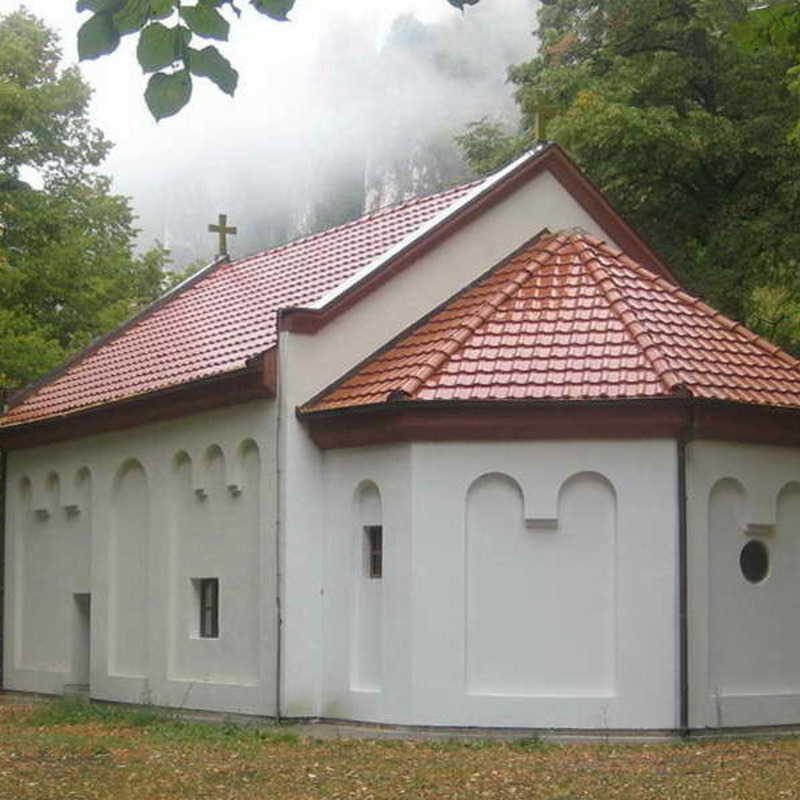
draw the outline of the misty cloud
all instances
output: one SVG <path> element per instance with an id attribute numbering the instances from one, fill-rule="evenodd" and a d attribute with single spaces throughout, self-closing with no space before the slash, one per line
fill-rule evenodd
<path id="1" fill-rule="evenodd" d="M 486 0 L 461 15 L 439 0 L 349 3 L 350 14 L 314 0 L 302 0 L 291 25 L 272 25 L 252 15 L 233 27 L 229 55 L 241 73 L 240 89 L 232 101 L 212 87 L 201 86 L 188 110 L 157 125 L 147 118 L 138 95 L 143 85 L 129 41 L 123 53 L 83 67 L 89 80 L 98 85 L 98 123 L 117 145 L 103 170 L 114 176 L 115 190 L 132 197 L 141 230 L 140 245 L 147 248 L 156 238 L 172 249 L 176 267 L 213 256 L 215 241 L 206 228 L 223 211 L 240 232 L 230 247 L 236 257 L 342 222 L 358 214 L 468 178 L 468 171 L 451 139 L 470 121 L 487 114 L 514 120 L 515 108 L 506 78 L 507 66 L 533 55 L 534 0 Z M 33 0 L 31 9 L 48 20 L 52 0 Z"/>

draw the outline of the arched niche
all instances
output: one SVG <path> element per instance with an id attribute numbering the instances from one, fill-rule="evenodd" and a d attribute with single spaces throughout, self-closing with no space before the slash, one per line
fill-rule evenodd
<path id="1" fill-rule="evenodd" d="M 75 471 L 69 484 L 68 489 L 61 498 L 64 508 L 68 515 L 72 516 L 90 511 L 92 499 L 92 475 L 89 466 L 82 466 Z"/>
<path id="2" fill-rule="evenodd" d="M 716 481 L 709 491 L 708 510 L 708 523 L 710 535 L 738 535 L 742 533 L 745 527 L 745 505 L 747 494 L 743 486 L 737 479 L 730 477 L 725 477 Z"/>
<path id="3" fill-rule="evenodd" d="M 739 480 L 732 477 L 722 477 L 709 490 L 707 514 L 708 539 L 709 673 L 709 698 L 716 701 L 718 715 L 722 713 L 719 697 L 727 693 L 752 692 L 761 683 L 770 684 L 763 648 L 770 647 L 776 609 L 765 606 L 764 584 L 753 585 L 743 573 L 740 562 L 742 552 L 750 540 L 767 541 L 761 537 L 747 536 L 748 492 Z M 720 725 L 725 724 L 723 716 L 714 721 Z"/>
<path id="4" fill-rule="evenodd" d="M 60 507 L 61 489 L 61 483 L 59 474 L 55 471 L 51 470 L 46 477 L 45 486 L 45 493 L 47 500 L 47 506 L 52 514 Z"/>
<path id="5" fill-rule="evenodd" d="M 249 489 L 253 489 L 257 490 L 260 482 L 261 470 L 261 452 L 256 442 L 251 439 L 245 439 L 239 446 L 239 457 L 244 485 Z"/>
<path id="6" fill-rule="evenodd" d="M 20 509 L 24 514 L 30 513 L 32 506 L 32 481 L 28 475 L 23 475 L 19 480 L 17 486 L 17 502 Z"/>
<path id="7" fill-rule="evenodd" d="M 54 470 L 50 470 L 45 476 L 42 483 L 38 487 L 34 487 L 34 491 L 33 502 L 36 520 L 41 523 L 47 522 L 53 515 L 57 514 L 60 508 L 61 488 L 60 475 Z"/>
<path id="8" fill-rule="evenodd" d="M 523 491 L 514 476 L 492 472 L 474 481 L 466 494 L 466 688 L 472 694 L 532 696 L 545 695 L 610 695 L 614 689 L 616 542 L 616 494 L 608 479 L 595 473 L 581 473 L 568 478 L 560 488 L 558 522 L 556 528 L 532 528 L 525 524 Z"/>
<path id="9" fill-rule="evenodd" d="M 229 478 L 228 489 L 233 496 L 239 496 L 245 489 L 257 497 L 260 492 L 261 478 L 261 457 L 259 445 L 252 439 L 248 438 L 242 441 L 237 448 L 236 455 L 236 468 Z"/>
<path id="10" fill-rule="evenodd" d="M 188 494 L 192 488 L 193 466 L 192 458 L 186 450 L 180 450 L 173 455 L 170 464 L 170 469 L 171 493 L 174 497 L 178 495 Z"/>
<path id="11" fill-rule="evenodd" d="M 377 484 L 371 480 L 364 480 L 356 488 L 354 494 L 353 557 L 353 569 L 354 581 L 350 669 L 351 688 L 358 690 L 379 691 L 382 685 L 383 625 L 384 535 L 382 498 Z"/>
<path id="12" fill-rule="evenodd" d="M 203 466 L 205 489 L 208 493 L 215 492 L 221 492 L 225 488 L 227 481 L 225 455 L 220 445 L 216 444 L 212 444 L 206 450 L 203 457 Z"/>
<path id="13" fill-rule="evenodd" d="M 776 499 L 776 511 L 778 534 L 784 533 L 790 536 L 793 531 L 795 536 L 800 536 L 800 482 L 792 481 L 784 485 L 779 492 Z"/>
<path id="14" fill-rule="evenodd" d="M 614 694 L 616 685 L 615 663 L 617 610 L 616 605 L 618 501 L 616 491 L 611 481 L 599 472 L 585 471 L 571 475 L 560 487 L 558 501 L 558 530 L 554 539 L 560 552 L 558 558 L 565 566 L 561 589 L 564 595 L 559 612 L 560 621 L 572 635 L 560 643 L 561 659 L 567 664 L 562 673 L 565 684 L 574 686 L 576 690 L 604 694 Z"/>
<path id="15" fill-rule="evenodd" d="M 473 694 L 529 693 L 534 690 L 531 660 L 536 660 L 527 635 L 529 608 L 534 601 L 526 574 L 536 556 L 531 535 L 525 526 L 523 493 L 518 481 L 505 473 L 488 473 L 474 480 L 466 492 L 466 530 L 465 534 L 466 584 L 465 612 L 466 616 L 466 662 L 465 666 L 467 690 Z"/>
<path id="16" fill-rule="evenodd" d="M 125 677 L 141 677 L 146 673 L 147 657 L 149 573 L 149 545 L 151 518 L 149 482 L 143 465 L 137 459 L 129 459 L 120 466 L 113 481 L 111 508 L 111 534 L 109 538 L 110 579 L 109 650 L 110 670 L 112 674 Z"/>
<path id="17" fill-rule="evenodd" d="M 380 491 L 376 483 L 371 480 L 363 480 L 356 489 L 354 495 L 354 500 L 358 522 L 360 526 L 371 525 L 382 525 L 382 503 Z"/>

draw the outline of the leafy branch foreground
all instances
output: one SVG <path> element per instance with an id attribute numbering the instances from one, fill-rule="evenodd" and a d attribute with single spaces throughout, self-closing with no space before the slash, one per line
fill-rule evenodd
<path id="1" fill-rule="evenodd" d="M 220 11 L 229 8 L 238 19 L 242 12 L 234 0 L 199 0 L 193 5 L 177 0 L 76 0 L 77 12 L 91 11 L 92 15 L 82 25 L 78 33 L 78 49 L 81 60 L 97 58 L 115 52 L 122 37 L 131 34 L 138 36 L 137 60 L 145 73 L 151 73 L 144 99 L 156 120 L 175 114 L 189 102 L 192 94 L 193 76 L 207 78 L 226 94 L 234 95 L 238 84 L 238 73 L 214 44 L 201 49 L 189 47 L 194 38 L 227 42 L 231 24 Z M 297 0 L 247 0 L 255 10 L 274 21 L 285 22 Z M 479 0 L 446 0 L 451 5 L 463 12 L 465 6 L 478 4 Z"/>
<path id="2" fill-rule="evenodd" d="M 634 745 L 586 744 L 555 745 L 535 740 L 516 742 L 317 741 L 299 737 L 281 728 L 206 724 L 183 721 L 148 710 L 127 711 L 118 707 L 57 702 L 38 706 L 0 706 L 0 798 L 20 800 L 63 798 L 133 800 L 217 798 L 226 800 L 280 798 L 543 798 L 563 800 L 578 798 L 749 798 L 795 798 L 800 796 L 800 739 L 794 738 Z"/>

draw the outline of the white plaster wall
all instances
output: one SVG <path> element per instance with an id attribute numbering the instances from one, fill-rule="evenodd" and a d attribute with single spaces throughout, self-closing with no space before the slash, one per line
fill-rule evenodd
<path id="1" fill-rule="evenodd" d="M 325 455 L 324 529 L 323 684 L 321 715 L 327 718 L 362 719 L 402 722 L 408 718 L 410 697 L 411 659 L 410 577 L 412 529 L 411 506 L 410 446 L 399 446 L 333 451 Z M 383 577 L 379 580 L 366 578 L 362 547 L 363 524 L 376 524 L 378 512 L 383 529 Z M 364 503 L 364 487 L 374 487 L 380 494 L 380 510 L 374 502 Z M 365 602 L 378 599 L 381 605 L 372 609 L 367 630 L 362 617 Z M 369 658 L 373 680 L 362 681 L 362 659 Z M 362 638 L 366 632 L 370 636 L 366 642 Z"/>
<path id="2" fill-rule="evenodd" d="M 245 557 L 259 551 L 260 453 L 253 440 L 247 440 L 229 455 L 233 463 L 228 463 L 221 447 L 212 444 L 195 463 L 187 453 L 181 453 L 174 466 L 173 480 L 177 483 L 174 498 L 175 523 L 171 552 L 170 572 L 177 577 L 170 594 L 170 618 L 171 622 L 169 676 L 173 680 L 253 686 L 259 683 L 259 618 L 252 610 L 259 608 L 259 559 Z M 198 595 L 193 580 L 210 577 L 219 579 L 219 638 L 204 638 L 199 635 Z M 241 469 L 238 478 L 227 476 L 238 461 Z"/>
<path id="3" fill-rule="evenodd" d="M 677 529 L 675 444 L 667 440 L 624 442 L 425 443 L 328 451 L 324 456 L 324 569 L 322 593 L 324 640 L 322 716 L 407 724 L 612 729 L 667 729 L 677 725 L 676 662 L 676 547 Z M 366 480 L 380 490 L 384 530 L 382 680 L 379 690 L 359 691 L 351 684 L 353 605 L 359 583 L 352 553 L 362 525 L 354 498 Z"/>
<path id="4" fill-rule="evenodd" d="M 580 473 L 569 479 L 560 489 L 557 521 L 536 524 L 525 518 L 523 492 L 516 480 L 505 474 L 493 473 L 479 477 L 467 490 L 465 537 L 465 663 L 467 690 L 471 695 L 596 697 L 615 696 L 615 608 L 617 532 L 616 496 L 613 487 L 598 474 Z"/>
<path id="5" fill-rule="evenodd" d="M 60 694 L 65 684 L 75 683 L 79 665 L 75 665 L 75 593 L 91 593 L 91 695 L 103 699 L 268 715 L 274 713 L 276 691 L 275 402 L 257 401 L 176 420 L 9 454 L 6 583 L 6 619 L 8 623 L 5 682 L 6 688 Z M 190 590 L 191 577 L 220 578 L 220 639 L 199 641 L 191 625 L 199 611 Z M 52 489 L 51 475 L 59 476 L 59 497 Z"/>
<path id="6" fill-rule="evenodd" d="M 365 527 L 370 526 L 382 526 L 383 520 L 381 492 L 374 482 L 368 481 L 361 484 L 355 493 L 356 517 L 357 524 L 351 535 L 350 563 L 343 565 L 350 577 L 352 594 L 350 650 L 349 655 L 349 683 L 351 690 L 376 692 L 381 690 L 383 681 L 383 632 L 384 628 L 383 579 L 371 575 L 369 548 Z M 352 515 L 347 523 L 352 524 Z"/>
<path id="7" fill-rule="evenodd" d="M 792 724 L 800 723 L 800 452 L 795 448 L 698 441 L 689 446 L 687 466 L 688 485 L 690 661 L 691 725 L 698 728 L 757 725 Z M 769 548 L 770 566 L 766 580 L 753 585 L 742 576 L 739 560 L 741 549 L 749 539 L 759 539 Z"/>
<path id="8" fill-rule="evenodd" d="M 614 244 L 612 240 L 550 174 L 544 171 L 436 247 L 314 335 L 282 333 L 280 337 L 281 416 L 281 482 L 282 572 L 293 580 L 283 585 L 283 634 L 282 707 L 288 716 L 313 716 L 322 713 L 322 621 L 322 560 L 308 556 L 323 551 L 325 520 L 319 504 L 307 501 L 323 492 L 322 456 L 294 415 L 295 409 L 431 310 L 491 268 L 543 229 L 559 230 L 577 225 Z"/>
<path id="9" fill-rule="evenodd" d="M 130 460 L 123 464 L 112 483 L 111 514 L 108 544 L 108 573 L 109 589 L 106 640 L 109 674 L 115 677 L 146 679 L 148 671 L 148 600 L 150 592 L 149 557 L 152 518 L 150 504 L 150 489 L 144 467 L 137 460 Z"/>
<path id="10" fill-rule="evenodd" d="M 6 617 L 8 658 L 17 670 L 41 672 L 46 682 L 74 683 L 82 665 L 75 661 L 69 638 L 75 635 L 78 622 L 74 594 L 88 592 L 91 538 L 90 519 L 75 513 L 73 504 L 91 506 L 91 479 L 85 471 L 63 475 L 66 486 L 62 488 L 59 473 L 48 469 L 36 491 L 29 478 L 21 476 L 9 483 L 9 517 L 23 534 L 16 543 L 15 558 L 9 562 L 9 570 L 13 569 L 17 588 L 17 602 L 12 614 Z M 36 634 L 38 630 L 63 632 L 67 636 L 47 637 Z M 23 617 L 31 623 L 24 627 L 17 624 Z"/>

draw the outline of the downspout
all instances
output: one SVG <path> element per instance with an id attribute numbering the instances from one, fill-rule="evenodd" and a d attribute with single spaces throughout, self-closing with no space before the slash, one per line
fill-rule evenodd
<path id="1" fill-rule="evenodd" d="M 686 391 L 686 421 L 676 440 L 677 460 L 678 552 L 678 613 L 679 707 L 679 735 L 686 739 L 690 734 L 689 637 L 688 519 L 687 472 L 687 444 L 694 438 L 696 425 L 694 405 L 691 394 Z"/>
<path id="2" fill-rule="evenodd" d="M 688 625 L 688 558 L 686 472 L 686 446 L 688 437 L 686 432 L 681 432 L 677 439 L 678 543 L 678 573 L 679 619 L 678 653 L 679 659 L 679 735 L 684 738 L 689 735 Z"/>
<path id="3" fill-rule="evenodd" d="M 275 666 L 276 670 L 275 691 L 275 719 L 277 723 L 281 723 L 282 669 L 283 656 L 282 633 L 282 609 L 281 584 L 282 580 L 281 557 L 282 513 L 282 475 L 281 446 L 282 442 L 283 394 L 282 388 L 284 371 L 280 362 L 281 351 L 279 334 L 276 344 L 277 352 L 277 375 L 275 393 L 276 411 L 275 434 L 275 578 L 276 647 Z"/>
<path id="4" fill-rule="evenodd" d="M 5 624 L 4 614 L 5 592 L 5 552 L 6 530 L 6 514 L 7 510 L 6 493 L 7 471 L 7 452 L 3 449 L 0 453 L 0 688 L 4 687 L 5 665 L 4 655 L 5 651 Z"/>

